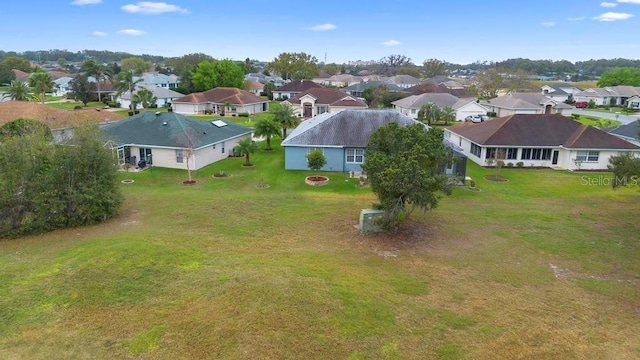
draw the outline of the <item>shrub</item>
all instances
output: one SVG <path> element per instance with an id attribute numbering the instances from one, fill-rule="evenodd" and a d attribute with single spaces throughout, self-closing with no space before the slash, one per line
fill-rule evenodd
<path id="1" fill-rule="evenodd" d="M 521 162 L 517 162 L 516 165 L 516 167 L 521 168 L 524 166 L 524 163 L 520 161 Z"/>
<path id="2" fill-rule="evenodd" d="M 505 165 L 509 168 L 511 168 L 515 165 L 511 162 L 509 162 Z"/>
<path id="3" fill-rule="evenodd" d="M 151 104 L 150 103 L 149 108 L 154 109 L 158 108 L 158 105 L 156 104 Z"/>
<path id="4" fill-rule="evenodd" d="M 504 161 L 500 160 L 499 159 L 496 163 L 496 167 L 498 167 L 499 168 L 504 166 L 505 165 Z"/>
<path id="5" fill-rule="evenodd" d="M 204 114 L 206 115 L 213 114 L 213 110 L 206 109 L 208 110 L 204 110 Z M 222 113 L 221 115 L 223 115 Z"/>
<path id="6" fill-rule="evenodd" d="M 122 105 L 119 102 L 111 101 L 107 103 L 108 106 L 114 108 L 118 108 Z"/>
<path id="7" fill-rule="evenodd" d="M 81 105 L 77 105 L 76 106 L 75 105 L 73 109 L 75 110 L 79 110 L 83 108 L 82 107 Z"/>
<path id="8" fill-rule="evenodd" d="M 587 108 L 591 109 L 596 108 L 596 105 L 594 100 L 589 100 L 589 102 L 587 104 Z"/>
<path id="9" fill-rule="evenodd" d="M 238 116 L 241 117 L 249 117 L 249 113 L 247 112 L 241 112 L 243 113 L 239 113 Z"/>
<path id="10" fill-rule="evenodd" d="M 487 115 L 490 117 L 497 117 L 497 113 L 495 112 L 487 112 Z"/>
<path id="11" fill-rule="evenodd" d="M 575 120 L 579 120 L 580 116 L 579 114 L 571 114 L 571 118 Z"/>

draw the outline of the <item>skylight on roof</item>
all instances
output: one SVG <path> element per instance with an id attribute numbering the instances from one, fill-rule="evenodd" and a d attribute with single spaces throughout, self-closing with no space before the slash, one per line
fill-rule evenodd
<path id="1" fill-rule="evenodd" d="M 215 120 L 210 122 L 212 123 L 212 124 L 219 128 L 227 125 L 228 124 L 221 120 Z"/>

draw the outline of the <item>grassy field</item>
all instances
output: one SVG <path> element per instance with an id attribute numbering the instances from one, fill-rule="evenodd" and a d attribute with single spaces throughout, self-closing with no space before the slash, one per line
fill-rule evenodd
<path id="1" fill-rule="evenodd" d="M 471 164 L 467 173 L 475 179 L 479 192 L 458 188 L 431 213 L 413 213 L 406 226 L 398 236 L 362 235 L 355 229 L 360 211 L 376 201 L 369 188 L 357 188 L 355 180 L 334 172 L 327 187 L 311 187 L 304 184 L 305 171 L 283 171 L 283 150 L 276 144 L 274 152 L 260 152 L 252 156 L 253 168 L 241 168 L 242 158 L 231 158 L 196 172 L 197 186 L 183 186 L 185 171 L 155 168 L 139 173 L 121 173 L 122 179 L 133 179 L 136 183 L 121 186 L 127 198 L 120 216 L 103 224 L 0 242 L 0 357 L 10 359 L 83 359 L 87 358 L 192 359 L 631 359 L 640 358 L 640 334 L 638 330 L 640 255 L 639 192 L 635 189 L 610 190 L 607 173 L 575 173 L 547 170 L 501 169 L 508 183 L 487 182 L 483 176 L 494 173 Z M 211 176 L 222 171 L 231 176 L 219 179 Z"/>

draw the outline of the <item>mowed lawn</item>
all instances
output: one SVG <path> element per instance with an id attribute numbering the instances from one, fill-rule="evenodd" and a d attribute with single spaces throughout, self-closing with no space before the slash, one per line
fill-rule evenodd
<path id="1" fill-rule="evenodd" d="M 481 192 L 458 188 L 430 213 L 414 212 L 403 231 L 397 236 L 362 235 L 355 229 L 360 211 L 376 201 L 369 188 L 356 188 L 356 180 L 334 172 L 327 187 L 311 187 L 304 184 L 305 171 L 283 171 L 283 149 L 275 143 L 275 151 L 253 154 L 254 168 L 242 168 L 243 158 L 232 158 L 194 173 L 197 186 L 183 186 L 187 172 L 156 168 L 139 173 L 120 174 L 136 183 L 121 186 L 126 198 L 121 215 L 107 223 L 0 242 L 0 358 L 13 359 L 203 359 L 640 359 L 640 221 L 640 194 L 637 189 L 610 190 L 607 174 L 521 169 L 501 169 L 508 183 L 486 182 L 482 176 L 495 172 L 470 165 L 469 171 Z M 221 171 L 231 176 L 224 178 L 211 178 Z"/>

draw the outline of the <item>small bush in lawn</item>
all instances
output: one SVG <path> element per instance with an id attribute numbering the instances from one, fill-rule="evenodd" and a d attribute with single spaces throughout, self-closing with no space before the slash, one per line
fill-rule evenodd
<path id="1" fill-rule="evenodd" d="M 77 105 L 76 106 L 75 105 L 73 109 L 75 110 L 79 110 L 83 108 L 82 107 L 81 105 Z"/>
<path id="2" fill-rule="evenodd" d="M 517 162 L 516 165 L 516 167 L 521 168 L 525 165 L 524 164 L 523 162 Z"/>
<path id="3" fill-rule="evenodd" d="M 579 120 L 580 115 L 578 114 L 571 114 L 571 118 L 575 120 Z"/>
<path id="4" fill-rule="evenodd" d="M 158 105 L 156 104 L 151 104 L 150 103 L 149 108 L 155 109 L 158 108 Z"/>
<path id="5" fill-rule="evenodd" d="M 238 116 L 241 117 L 249 117 L 249 113 L 247 112 L 241 112 L 243 113 L 239 113 Z"/>
<path id="6" fill-rule="evenodd" d="M 515 165 L 511 162 L 509 162 L 505 165 L 509 168 L 511 168 Z"/>

